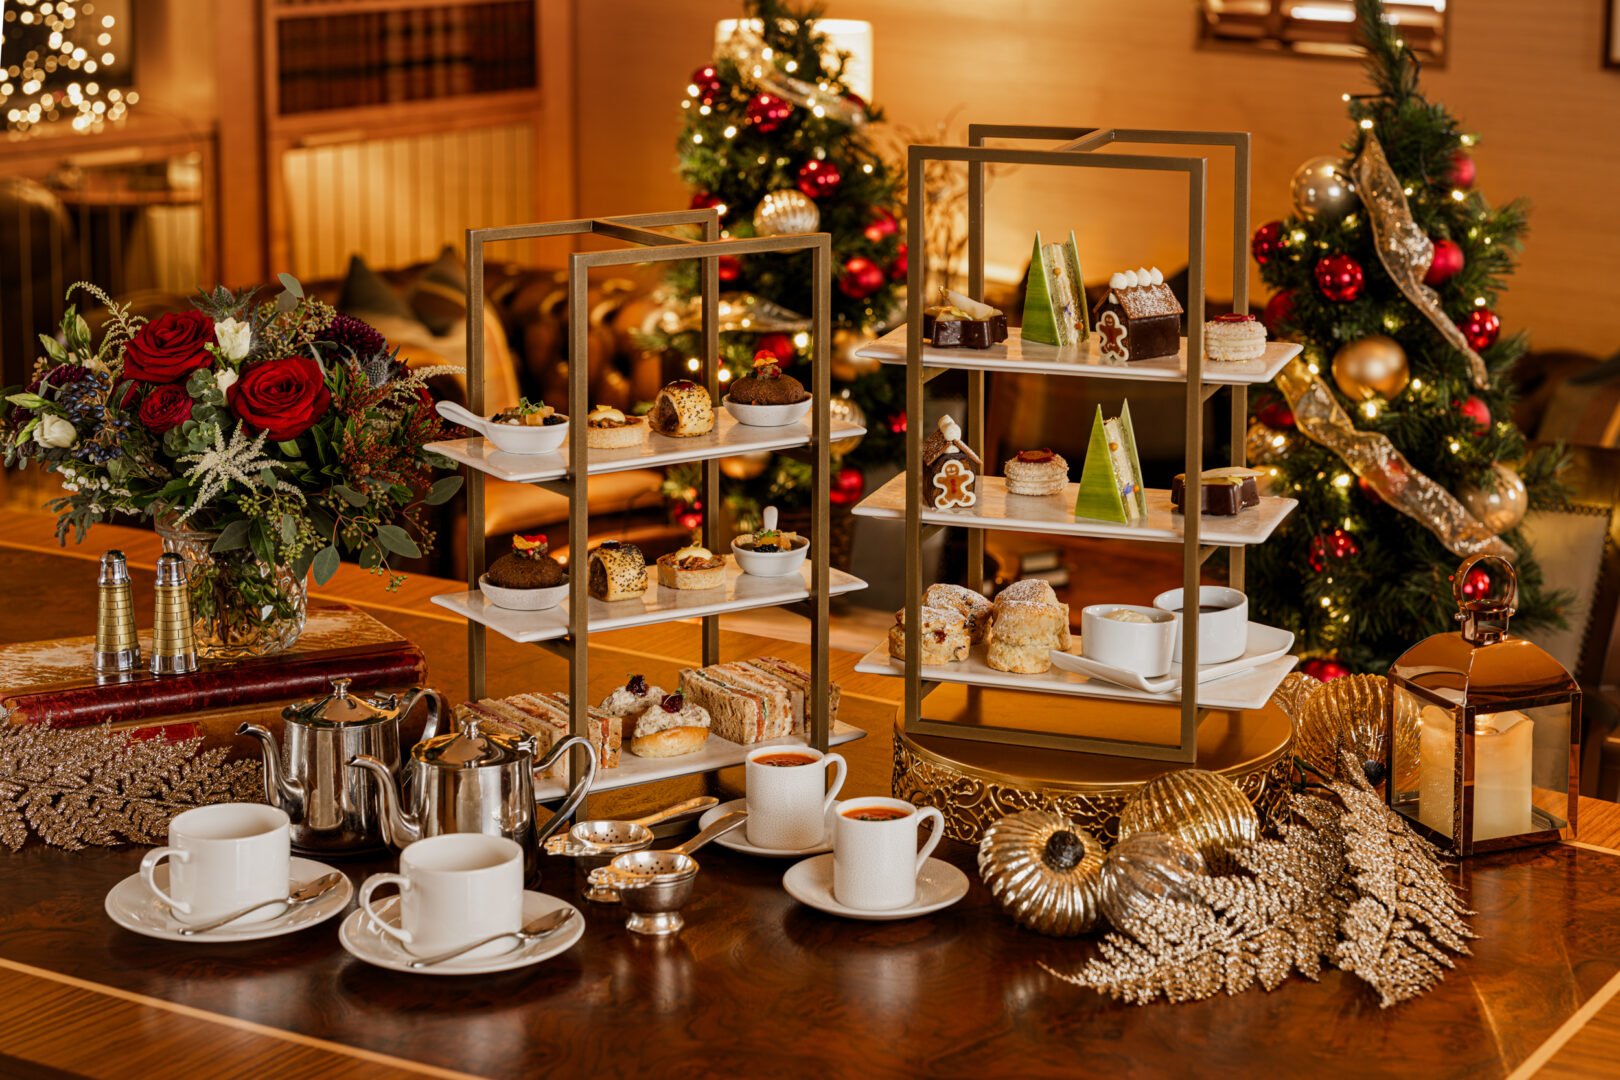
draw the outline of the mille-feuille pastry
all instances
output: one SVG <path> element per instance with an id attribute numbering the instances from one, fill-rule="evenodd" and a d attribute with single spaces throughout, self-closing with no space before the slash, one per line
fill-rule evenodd
<path id="1" fill-rule="evenodd" d="M 694 544 L 662 556 L 657 560 L 658 578 L 660 587 L 683 590 L 703 590 L 723 587 L 725 580 L 725 556 L 715 554 L 703 546 Z"/>
<path id="2" fill-rule="evenodd" d="M 922 631 L 919 638 L 921 663 L 930 666 L 959 662 L 967 658 L 971 649 L 971 641 L 965 617 L 956 608 L 923 606 L 920 612 Z M 905 659 L 906 638 L 905 609 L 900 609 L 896 614 L 896 624 L 889 629 L 888 646 L 890 656 L 901 660 Z"/>
<path id="3" fill-rule="evenodd" d="M 1046 496 L 1062 493 L 1068 481 L 1068 464 L 1062 456 L 1047 448 L 1019 451 L 1015 457 L 1004 463 L 1003 472 L 1008 493 L 1017 495 Z"/>
<path id="4" fill-rule="evenodd" d="M 808 737 L 810 725 L 815 717 L 809 671 L 798 665 L 778 657 L 764 656 L 737 663 L 743 668 L 767 680 L 779 683 L 788 690 L 796 733 Z M 841 691 L 838 685 L 830 682 L 828 690 L 829 725 L 837 722 L 840 707 Z"/>
<path id="5" fill-rule="evenodd" d="M 673 437 L 693 437 L 708 434 L 715 426 L 715 414 L 712 400 L 707 389 L 695 382 L 688 380 L 675 380 L 659 391 L 648 417 L 653 430 L 663 435 Z"/>
<path id="6" fill-rule="evenodd" d="M 608 715 L 624 718 L 634 717 L 645 711 L 665 696 L 665 691 L 660 687 L 650 684 L 642 674 L 631 674 L 623 686 L 615 688 L 597 707 Z"/>
<path id="7" fill-rule="evenodd" d="M 1199 489 L 1201 512 L 1209 516 L 1233 516 L 1245 509 L 1259 504 L 1258 471 L 1241 467 L 1227 467 L 1203 471 L 1201 475 Z M 1173 513 L 1184 513 L 1186 474 L 1178 474 L 1172 480 L 1171 495 Z"/>
<path id="8" fill-rule="evenodd" d="M 649 431 L 647 420 L 643 417 L 631 415 L 611 406 L 599 405 L 591 410 L 587 417 L 587 444 L 590 449 L 620 449 L 638 446 L 645 442 Z"/>
<path id="9" fill-rule="evenodd" d="M 963 616 L 972 644 L 979 644 L 985 640 L 992 620 L 993 604 L 980 593 L 964 586 L 944 583 L 932 584 L 925 592 L 922 601 L 923 606 L 957 611 Z"/>
<path id="10" fill-rule="evenodd" d="M 1204 323 L 1204 355 L 1210 360 L 1216 362 L 1240 362 L 1258 360 L 1263 356 L 1267 339 L 1267 329 L 1255 316 L 1243 313 L 1228 313 Z"/>
<path id="11" fill-rule="evenodd" d="M 1007 587 L 996 598 L 986 657 L 987 663 L 996 670 L 1037 675 L 1050 669 L 1050 651 L 1066 649 L 1071 645 L 1068 606 L 1058 601 L 1050 585 L 1039 579 L 1025 579 Z"/>
<path id="12" fill-rule="evenodd" d="M 647 590 L 648 578 L 644 556 L 638 548 L 631 544 L 609 540 L 590 550 L 588 562 L 588 589 L 591 596 L 603 601 L 617 601 L 641 596 Z"/>
<path id="13" fill-rule="evenodd" d="M 634 719 L 634 728 L 628 744 L 631 753 L 643 758 L 666 758 L 686 755 L 701 750 L 708 740 L 712 721 L 708 710 L 677 693 L 664 696 Z"/>
<path id="14" fill-rule="evenodd" d="M 790 693 L 781 681 L 765 678 L 737 662 L 681 671 L 679 689 L 685 698 L 705 708 L 711 717 L 711 728 L 715 734 L 736 743 L 749 744 L 793 734 L 795 724 Z"/>

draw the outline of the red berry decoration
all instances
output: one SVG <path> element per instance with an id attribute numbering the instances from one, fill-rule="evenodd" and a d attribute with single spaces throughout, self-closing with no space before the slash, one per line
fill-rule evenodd
<path id="1" fill-rule="evenodd" d="M 1462 248 L 1452 240 L 1442 239 L 1434 242 L 1434 255 L 1423 281 L 1430 286 L 1438 286 L 1453 277 L 1464 268 L 1464 254 Z"/>
<path id="2" fill-rule="evenodd" d="M 760 336 L 755 343 L 757 357 L 759 352 L 769 352 L 779 364 L 784 364 L 791 362 L 797 355 L 797 350 L 789 336 L 781 333 L 773 333 Z"/>
<path id="3" fill-rule="evenodd" d="M 1260 226 L 1253 235 L 1251 242 L 1251 252 L 1257 264 L 1264 266 L 1287 246 L 1287 239 L 1282 221 L 1270 221 Z"/>
<path id="4" fill-rule="evenodd" d="M 841 292 L 852 299 L 863 299 L 873 294 L 883 287 L 886 281 L 886 276 L 882 268 L 871 260 L 863 256 L 854 256 L 846 262 L 838 283 Z"/>
<path id="5" fill-rule="evenodd" d="M 695 95 L 702 104 L 712 104 L 724 88 L 724 83 L 715 66 L 709 65 L 700 68 L 693 72 L 690 83 L 695 89 Z"/>
<path id="6" fill-rule="evenodd" d="M 860 469 L 854 466 L 844 466 L 837 471 L 829 492 L 829 501 L 834 505 L 851 505 L 859 501 L 864 493 L 864 476 Z"/>
<path id="7" fill-rule="evenodd" d="M 1460 324 L 1460 328 L 1471 347 L 1477 351 L 1481 351 L 1489 347 L 1497 341 L 1501 326 L 1499 317 L 1489 310 L 1482 308 L 1475 308 L 1464 317 Z"/>
<path id="8" fill-rule="evenodd" d="M 1312 658 L 1301 663 L 1299 670 L 1303 673 L 1324 682 L 1348 676 L 1352 673 L 1347 666 L 1334 659 L 1328 658 Z"/>
<path id="9" fill-rule="evenodd" d="M 742 272 L 742 264 L 740 258 L 733 256 L 718 256 L 718 279 L 723 284 L 732 284 L 738 281 Z"/>
<path id="10" fill-rule="evenodd" d="M 1364 273 L 1360 264 L 1348 254 L 1339 253 L 1326 256 L 1317 262 L 1314 271 L 1315 280 L 1320 290 L 1326 298 L 1335 302 L 1352 302 L 1361 296 L 1364 283 Z"/>
<path id="11" fill-rule="evenodd" d="M 834 194 L 840 185 L 842 178 L 840 171 L 832 161 L 814 159 L 805 163 L 798 172 L 797 185 L 801 192 L 812 199 L 818 199 L 828 197 Z"/>
<path id="12" fill-rule="evenodd" d="M 882 208 L 878 208 L 872 221 L 865 227 L 864 234 L 868 241 L 875 244 L 880 243 L 887 237 L 894 235 L 898 232 L 898 222 L 892 213 Z"/>
<path id="13" fill-rule="evenodd" d="M 1473 422 L 1477 433 L 1484 433 L 1491 425 L 1492 417 L 1489 407 L 1483 399 L 1476 395 L 1472 395 L 1465 400 L 1454 403 L 1459 413 Z"/>
<path id="14" fill-rule="evenodd" d="M 1461 189 L 1471 188 L 1475 182 L 1477 169 L 1474 161 L 1471 156 L 1460 150 L 1453 154 L 1447 176 L 1448 181 L 1455 187 Z"/>
<path id="15" fill-rule="evenodd" d="M 1293 290 L 1285 289 L 1273 295 L 1267 302 L 1260 316 L 1260 321 L 1274 337 L 1278 332 L 1279 325 L 1288 321 L 1292 317 L 1293 303 Z"/>
<path id="16" fill-rule="evenodd" d="M 1350 558 L 1359 554 L 1359 546 L 1351 535 L 1341 528 L 1336 528 L 1330 531 L 1313 536 L 1309 546 L 1308 561 L 1313 570 L 1318 573 L 1324 572 L 1331 560 L 1341 560 Z"/>
<path id="17" fill-rule="evenodd" d="M 767 134 L 774 132 L 790 117 L 793 107 L 791 103 L 768 93 L 755 94 L 746 107 L 746 114 L 749 120 L 760 133 Z"/>
<path id="18" fill-rule="evenodd" d="M 902 242 L 897 247 L 897 253 L 889 268 L 889 277 L 891 281 L 899 282 L 906 279 L 909 267 L 908 262 L 908 249 L 906 244 Z"/>

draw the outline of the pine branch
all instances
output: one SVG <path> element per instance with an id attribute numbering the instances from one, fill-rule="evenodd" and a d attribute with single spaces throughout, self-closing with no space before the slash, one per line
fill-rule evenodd
<path id="1" fill-rule="evenodd" d="M 1368 54 L 1365 65 L 1370 79 L 1383 96 L 1402 102 L 1416 92 L 1419 64 L 1411 50 L 1401 40 L 1398 30 L 1387 21 L 1382 0 L 1356 0 L 1358 30 Z"/>

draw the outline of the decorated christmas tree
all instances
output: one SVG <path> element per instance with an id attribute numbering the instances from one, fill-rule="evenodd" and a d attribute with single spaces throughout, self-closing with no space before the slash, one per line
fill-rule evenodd
<path id="1" fill-rule="evenodd" d="M 1419 90 L 1419 64 L 1375 0 L 1357 0 L 1373 93 L 1345 96 L 1354 126 L 1343 155 L 1308 160 L 1294 175 L 1292 216 L 1259 227 L 1252 252 L 1273 291 L 1262 316 L 1273 335 L 1303 343 L 1305 352 L 1277 378 L 1275 396 L 1260 395 L 1247 439 L 1253 463 L 1273 470 L 1272 491 L 1301 502 L 1271 543 L 1253 549 L 1248 583 L 1258 619 L 1294 630 L 1307 672 L 1323 677 L 1383 668 L 1412 642 L 1454 626 L 1453 576 L 1464 555 L 1489 551 L 1512 558 L 1520 584 L 1517 630 L 1558 621 L 1561 598 L 1544 590 L 1540 570 L 1518 527 L 1527 509 L 1561 502 L 1555 453 L 1531 450 L 1512 420 L 1509 372 L 1528 347 L 1522 330 L 1504 335 L 1494 309 L 1512 271 L 1527 218 L 1522 201 L 1495 208 L 1475 189 L 1474 136 Z M 1504 587 L 1481 568 L 1460 586 L 1470 596 Z"/>
<path id="2" fill-rule="evenodd" d="M 904 428 L 897 377 L 852 354 L 896 311 L 906 272 L 906 246 L 900 234 L 899 178 L 880 155 L 869 133 L 882 114 L 849 88 L 847 54 L 838 52 L 816 25 L 823 9 L 776 0 L 746 0 L 743 19 L 712 61 L 695 70 L 682 103 L 684 122 L 678 143 L 680 175 L 693 191 L 692 207 L 720 207 L 724 234 L 733 237 L 820 231 L 831 233 L 834 274 L 833 416 L 866 425 L 864 440 L 833 445 L 839 468 L 831 484 L 835 503 L 852 504 L 862 493 L 862 465 L 894 457 Z M 767 353 L 807 384 L 810 350 L 811 255 L 802 253 L 723 259 L 720 267 L 722 380 L 747 373 L 759 353 Z M 809 467 L 779 454 L 723 461 L 727 502 L 741 524 L 752 524 L 766 502 L 792 509 L 808 498 Z M 694 357 L 699 345 L 695 326 L 659 341 L 678 356 Z M 683 263 L 672 282 L 684 302 L 698 293 L 697 265 Z M 671 472 L 668 492 L 678 502 L 693 486 L 694 476 L 678 469 Z"/>

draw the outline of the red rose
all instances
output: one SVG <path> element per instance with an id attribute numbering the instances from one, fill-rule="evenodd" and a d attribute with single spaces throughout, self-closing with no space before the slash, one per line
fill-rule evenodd
<path id="1" fill-rule="evenodd" d="M 138 411 L 138 418 L 145 427 L 157 434 L 161 435 L 191 418 L 193 402 L 183 386 L 176 384 L 166 384 L 152 388 L 141 402 Z"/>
<path id="2" fill-rule="evenodd" d="M 165 314 L 143 326 L 125 348 L 124 378 L 151 383 L 167 383 L 182 382 L 195 370 L 209 366 L 213 360 L 205 347 L 215 341 L 213 320 L 201 311 L 192 310 Z"/>
<path id="3" fill-rule="evenodd" d="M 251 426 L 268 432 L 270 440 L 283 441 L 294 439 L 308 430 L 329 408 L 331 396 L 324 383 L 324 376 L 317 362 L 303 357 L 289 357 L 257 363 L 242 369 L 240 377 L 227 391 L 227 399 L 233 413 Z"/>

